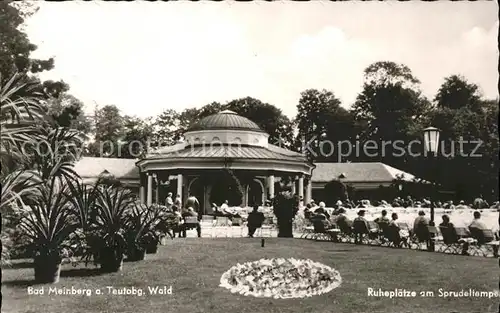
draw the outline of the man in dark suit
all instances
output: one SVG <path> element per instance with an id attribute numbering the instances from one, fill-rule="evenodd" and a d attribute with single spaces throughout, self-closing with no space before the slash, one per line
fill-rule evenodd
<path id="1" fill-rule="evenodd" d="M 248 216 L 247 222 L 248 230 L 248 236 L 252 238 L 257 228 L 263 227 L 262 226 L 262 224 L 265 218 L 263 213 L 258 211 L 259 206 L 258 205 L 254 205 L 253 210 Z"/>

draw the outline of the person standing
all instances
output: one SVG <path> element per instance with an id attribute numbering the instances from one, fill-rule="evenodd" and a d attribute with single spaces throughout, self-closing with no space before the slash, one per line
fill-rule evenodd
<path id="1" fill-rule="evenodd" d="M 254 238 L 253 237 L 256 230 L 256 229 L 262 227 L 263 222 L 265 218 L 263 213 L 262 212 L 258 212 L 259 206 L 254 204 L 253 208 L 253 212 L 249 213 L 247 221 L 249 222 L 247 223 L 248 229 L 248 237 Z"/>
<path id="2" fill-rule="evenodd" d="M 172 192 L 169 192 L 165 201 L 165 203 L 168 209 L 171 209 L 174 203 L 172 197 Z"/>
<path id="3" fill-rule="evenodd" d="M 174 201 L 174 205 L 178 207 L 180 210 L 182 207 L 182 202 L 181 195 L 177 194 L 175 199 Z"/>
<path id="4" fill-rule="evenodd" d="M 200 209 L 200 205 L 198 200 L 195 196 L 191 195 L 190 195 L 186 201 L 186 208 L 193 208 L 195 212 L 196 212 L 198 216 L 198 220 L 202 219 L 201 218 L 201 215 L 199 211 Z"/>
<path id="5" fill-rule="evenodd" d="M 199 222 L 195 223 L 187 223 L 185 219 L 187 218 L 185 217 L 196 217 L 198 221 L 199 220 L 199 216 L 192 207 L 187 207 L 186 211 L 182 214 L 182 215 L 184 219 L 184 223 L 182 229 L 182 233 L 181 237 L 186 238 L 187 234 L 187 230 L 194 228 L 196 229 L 198 238 L 199 237 L 201 237 L 201 227 Z"/>

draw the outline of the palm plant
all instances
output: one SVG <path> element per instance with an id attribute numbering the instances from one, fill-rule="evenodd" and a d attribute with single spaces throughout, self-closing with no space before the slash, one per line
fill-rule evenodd
<path id="1" fill-rule="evenodd" d="M 78 174 L 73 169 L 74 162 L 80 157 L 81 149 L 83 145 L 83 139 L 81 133 L 78 131 L 66 128 L 55 128 L 57 129 L 41 130 L 37 137 L 37 143 L 32 152 L 32 165 L 39 174 L 42 180 L 46 180 L 53 176 L 62 177 L 69 179 L 74 179 L 78 178 Z"/>
<path id="2" fill-rule="evenodd" d="M 92 219 L 96 212 L 96 203 L 99 193 L 99 182 L 97 182 L 93 185 L 87 185 L 80 180 L 66 179 L 68 190 L 68 201 L 71 206 L 74 215 L 79 225 L 79 227 L 72 237 L 72 242 L 77 251 L 74 252 L 79 255 L 84 256 L 89 247 L 88 244 L 88 238 Z"/>
<path id="3" fill-rule="evenodd" d="M 30 244 L 28 248 L 33 252 L 35 271 L 35 280 L 42 283 L 51 282 L 57 282 L 59 279 L 60 267 L 62 260 L 70 255 L 70 247 L 67 242 L 68 236 L 78 228 L 78 224 L 68 204 L 67 190 L 67 185 L 57 177 L 54 176 L 35 187 L 38 192 L 37 202 L 28 206 L 21 206 L 21 218 L 19 226 L 23 231 L 23 235 L 28 237 Z"/>
<path id="4" fill-rule="evenodd" d="M 33 143 L 33 137 L 37 130 L 36 123 L 43 113 L 43 107 L 37 100 L 36 93 L 31 93 L 33 97 L 21 97 L 20 93 L 30 94 L 31 86 L 23 82 L 20 75 L 14 75 L 9 79 L 3 79 L 0 72 L 0 160 L 1 164 L 0 181 L 1 188 L 0 209 L 2 216 L 2 254 L 2 265 L 9 259 L 11 245 L 6 243 L 13 243 L 16 232 L 11 226 L 18 217 L 15 209 L 18 204 L 22 204 L 22 198 L 34 191 L 33 187 L 40 181 L 32 181 L 33 173 L 19 171 L 20 166 L 26 162 L 27 158 L 23 152 L 23 147 L 28 143 Z"/>
<path id="5" fill-rule="evenodd" d="M 39 97 L 35 92 L 29 92 L 34 88 L 24 81 L 21 75 L 14 75 L 9 79 L 2 79 L 0 73 L 0 125 L 1 129 L 0 136 L 0 158 L 2 165 L 1 174 L 5 175 L 18 165 L 27 159 L 23 149 L 26 143 L 33 143 L 33 137 L 38 131 L 37 123 L 43 115 L 44 111 L 43 105 L 38 101 Z M 33 96 L 25 97 L 20 96 L 21 93 L 26 94 L 30 94 Z"/>
<path id="6" fill-rule="evenodd" d="M 159 224 L 162 220 L 162 210 L 160 206 L 147 206 L 136 202 L 134 205 L 127 218 L 126 229 L 127 248 L 128 260 L 140 260 L 144 258 L 144 255 L 147 249 L 158 245 L 160 236 L 158 229 Z"/>
<path id="7" fill-rule="evenodd" d="M 88 244 L 90 249 L 87 254 L 87 258 L 91 254 L 94 259 L 94 262 L 100 264 L 101 268 L 104 272 L 112 272 L 121 270 L 124 255 L 126 246 L 125 233 L 126 216 L 130 210 L 133 203 L 133 195 L 129 190 L 110 186 L 106 187 L 102 185 L 102 189 L 97 194 L 95 216 L 92 217 L 89 229 Z"/>

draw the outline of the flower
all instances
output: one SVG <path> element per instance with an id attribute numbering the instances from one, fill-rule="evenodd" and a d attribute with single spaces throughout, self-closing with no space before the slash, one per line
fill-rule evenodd
<path id="1" fill-rule="evenodd" d="M 297 298 L 309 297 L 326 293 L 338 287 L 341 283 L 341 277 L 339 272 L 328 266 L 308 259 L 304 260 L 291 258 L 287 259 L 281 258 L 275 259 L 262 259 L 257 261 L 240 264 L 239 263 L 221 275 L 220 286 L 228 289 L 233 293 L 238 293 L 246 296 L 263 297 L 271 297 L 276 299 Z"/>

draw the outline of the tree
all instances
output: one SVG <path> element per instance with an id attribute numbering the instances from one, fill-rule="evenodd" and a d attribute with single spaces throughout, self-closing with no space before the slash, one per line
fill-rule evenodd
<path id="1" fill-rule="evenodd" d="M 124 131 L 124 120 L 118 108 L 114 105 L 107 105 L 95 111 L 95 135 L 94 142 L 88 146 L 90 155 L 102 157 L 116 157 L 119 153 L 120 139 L 122 138 Z"/>
<path id="2" fill-rule="evenodd" d="M 377 85 L 381 86 L 398 85 L 402 85 L 403 87 L 413 89 L 418 88 L 420 81 L 414 76 L 409 67 L 403 64 L 398 64 L 394 62 L 390 61 L 380 61 L 372 64 L 367 67 L 364 71 L 364 85 Z"/>
<path id="3" fill-rule="evenodd" d="M 319 91 L 315 89 L 310 89 L 301 93 L 301 97 L 297 106 L 297 115 L 295 119 L 295 123 L 298 129 L 298 133 L 295 144 L 302 147 L 310 143 L 311 149 L 302 152 L 309 152 L 310 157 L 317 160 L 329 160 L 340 161 L 340 156 L 337 143 L 346 140 L 350 142 L 354 142 L 355 132 L 355 126 L 352 114 L 347 110 L 341 107 L 341 101 L 334 96 L 333 92 L 325 90 Z M 328 141 L 332 145 L 324 145 Z"/>
<path id="4" fill-rule="evenodd" d="M 150 147 L 150 143 L 149 139 L 152 137 L 153 131 L 153 126 L 151 122 L 134 116 L 125 116 L 123 120 L 124 120 L 123 130 L 124 134 L 121 140 L 121 146 L 120 157 L 127 158 L 138 158 L 145 155 L 148 151 Z"/>
<path id="5" fill-rule="evenodd" d="M 266 103 L 254 98 L 248 97 L 237 99 L 228 102 L 224 107 L 224 108 L 235 112 L 240 115 L 249 119 L 254 122 L 269 135 L 269 141 L 283 147 L 290 147 L 293 139 L 293 134 L 292 123 L 288 117 L 279 109 L 273 105 Z"/>
<path id="6" fill-rule="evenodd" d="M 167 109 L 155 119 L 152 126 L 151 143 L 153 147 L 159 147 L 172 145 L 179 140 L 183 136 L 179 129 L 180 125 L 180 114 L 176 111 L 172 109 Z"/>
<path id="7" fill-rule="evenodd" d="M 46 97 L 53 96 L 57 97 L 62 92 L 68 90 L 68 85 L 62 81 L 46 81 L 42 83 L 36 76 L 28 75 L 50 70 L 54 67 L 54 59 L 52 58 L 46 60 L 34 59 L 30 57 L 31 53 L 37 49 L 37 46 L 31 43 L 28 37 L 22 28 L 25 19 L 33 14 L 37 11 L 37 7 L 33 3 L 12 1 L 9 0 L 0 2 L 0 71 L 2 79 L 8 79 L 16 73 L 20 73 L 32 85 L 36 85 L 37 90 L 45 95 Z"/>
<path id="8" fill-rule="evenodd" d="M 440 139 L 441 143 L 440 150 L 441 158 L 439 168 L 442 175 L 442 182 L 448 189 L 457 191 L 457 200 L 463 200 L 475 197 L 480 194 L 492 200 L 498 198 L 499 141 L 497 120 L 499 115 L 498 100 L 484 100 L 480 99 L 474 108 L 467 106 L 453 108 L 438 106 L 429 114 L 430 124 L 441 130 Z"/>
<path id="9" fill-rule="evenodd" d="M 481 95 L 479 91 L 479 87 L 475 84 L 469 83 L 463 76 L 457 75 L 453 75 L 444 79 L 445 81 L 441 86 L 436 95 L 434 100 L 439 108 L 459 109 L 466 108 L 476 111 L 481 107 Z"/>
<path id="10" fill-rule="evenodd" d="M 84 104 L 74 96 L 66 93 L 62 93 L 56 98 L 49 99 L 47 104 L 48 114 L 50 118 L 49 122 L 52 126 L 59 127 L 65 127 L 75 129 L 82 132 L 84 134 L 90 134 L 92 127 L 91 123 L 87 118 L 83 110 Z"/>
<path id="11" fill-rule="evenodd" d="M 413 75 L 407 66 L 390 62 L 378 62 L 369 66 L 365 71 L 365 81 L 362 92 L 358 96 L 352 110 L 358 123 L 367 127 L 359 134 L 360 140 L 360 146 L 364 148 L 369 139 L 377 143 L 377 151 L 361 152 L 358 161 L 375 161 L 384 162 L 407 171 L 412 171 L 414 159 L 410 159 L 407 153 L 402 154 L 398 147 L 407 146 L 410 141 L 421 137 L 422 130 L 425 126 L 427 115 L 432 105 L 421 93 L 418 87 L 419 81 Z"/>

